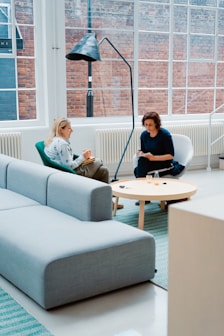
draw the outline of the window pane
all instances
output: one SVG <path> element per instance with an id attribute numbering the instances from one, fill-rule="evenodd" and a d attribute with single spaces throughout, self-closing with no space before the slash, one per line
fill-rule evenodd
<path id="1" fill-rule="evenodd" d="M 0 40 L 3 35 L 8 37 L 9 45 L 8 49 L 0 48 L 0 70 L 1 74 L 0 79 L 0 92 L 3 103 L 0 103 L 0 120 L 17 120 L 36 119 L 36 90 L 35 67 L 34 32 L 33 17 L 33 0 L 15 0 L 15 17 L 13 21 L 11 7 L 12 5 L 10 0 L 3 0 L 0 5 Z M 15 53 L 12 54 L 13 38 L 16 37 L 16 48 Z M 3 53 L 12 53 L 11 58 L 4 57 Z M 13 32 L 13 22 L 15 22 L 15 35 Z"/>
<path id="2" fill-rule="evenodd" d="M 220 36 L 218 40 L 218 61 L 223 61 L 224 59 L 224 37 L 222 36 Z"/>
<path id="3" fill-rule="evenodd" d="M 0 91 L 0 121 L 7 120 L 15 120 L 17 119 L 16 104 L 16 91 L 8 91 L 4 90 L 6 91 Z"/>
<path id="4" fill-rule="evenodd" d="M 207 6 L 216 7 L 217 3 L 217 0 L 190 0 L 190 4 L 192 5 L 199 6 Z"/>
<path id="5" fill-rule="evenodd" d="M 188 87 L 196 87 L 200 88 L 201 87 L 214 87 L 215 69 L 215 68 L 214 64 L 208 63 L 190 63 L 189 66 Z"/>
<path id="6" fill-rule="evenodd" d="M 11 54 L 12 52 L 12 17 L 11 10 L 10 1 L 2 1 L 0 4 L 0 54 Z"/>
<path id="7" fill-rule="evenodd" d="M 220 8 L 224 8 L 224 0 L 219 0 L 218 7 Z"/>
<path id="8" fill-rule="evenodd" d="M 224 83 L 224 63 L 219 63 L 217 66 L 217 84 L 216 82 L 217 87 L 222 87 L 223 89 Z"/>
<path id="9" fill-rule="evenodd" d="M 186 90 L 183 89 L 177 90 L 174 89 L 172 92 L 172 113 L 175 114 L 184 114 L 185 112 L 185 107 L 186 101 L 185 103 L 186 97 Z"/>
<path id="10" fill-rule="evenodd" d="M 139 87 L 152 88 L 167 88 L 168 86 L 168 62 L 139 62 Z"/>
<path id="11" fill-rule="evenodd" d="M 37 115 L 36 114 L 36 91 L 34 90 L 20 90 L 18 93 L 19 114 L 19 119 L 22 120 L 32 119 L 36 119 Z"/>
<path id="12" fill-rule="evenodd" d="M 187 5 L 188 4 L 188 0 L 174 0 L 174 3 L 177 4 L 186 4 Z"/>
<path id="13" fill-rule="evenodd" d="M 188 16 L 187 7 L 183 6 L 175 6 L 174 9 L 174 32 L 176 32 L 181 33 L 179 32 L 186 33 L 187 31 L 187 22 Z"/>
<path id="14" fill-rule="evenodd" d="M 139 20 L 139 30 L 155 31 L 168 32 L 169 30 L 169 14 L 170 6 L 168 5 L 160 5 L 152 4 L 140 3 L 139 14 L 140 15 Z"/>
<path id="15" fill-rule="evenodd" d="M 173 65 L 173 87 L 185 87 L 186 85 L 186 73 L 187 63 L 185 62 L 174 62 Z"/>
<path id="16" fill-rule="evenodd" d="M 0 73 L 1 71 L 0 80 L 0 89 L 4 89 L 14 88 L 15 90 L 16 86 L 15 67 L 15 60 L 13 59 L 4 58 L 0 58 Z"/>
<path id="17" fill-rule="evenodd" d="M 174 35 L 173 40 L 173 59 L 176 60 L 186 60 L 187 58 L 187 36 L 185 35 Z"/>
<path id="18" fill-rule="evenodd" d="M 18 74 L 18 87 L 21 88 L 35 88 L 35 66 L 34 59 L 27 59 L 21 58 L 17 60 Z"/>
<path id="19" fill-rule="evenodd" d="M 155 34 L 144 33 L 140 33 L 139 36 L 139 59 L 153 59 L 168 60 L 169 58 L 169 35 L 167 34 L 159 34 L 155 33 Z"/>
<path id="20" fill-rule="evenodd" d="M 191 33 L 196 33 L 211 34 L 215 34 L 215 10 L 195 9 L 191 9 L 191 16 L 190 29 Z"/>
<path id="21" fill-rule="evenodd" d="M 219 34 L 220 34 L 224 35 L 224 10 L 222 10 L 220 9 L 218 13 L 218 30 Z M 223 3 L 224 5 L 224 2 Z"/>
<path id="22" fill-rule="evenodd" d="M 222 105 L 224 101 L 224 89 L 217 89 L 216 92 L 216 106 L 215 106 L 216 108 Z M 218 113 L 224 113 L 224 108 L 223 108 L 221 109 L 220 109 Z"/>
<path id="23" fill-rule="evenodd" d="M 207 36 L 201 36 L 195 35 L 190 37 L 190 58 L 191 60 L 196 59 L 214 59 L 215 53 L 215 37 Z"/>
<path id="24" fill-rule="evenodd" d="M 193 90 L 189 89 L 188 92 L 188 97 L 187 101 L 188 109 L 188 114 L 208 113 L 212 112 L 213 110 L 214 91 L 212 90 L 207 89 L 203 90 Z"/>
<path id="25" fill-rule="evenodd" d="M 17 0 L 15 2 L 15 14 L 17 23 L 20 25 L 20 24 L 33 25 L 33 0 L 25 0 L 21 1 Z"/>
<path id="26" fill-rule="evenodd" d="M 85 29 L 91 26 L 94 28 L 102 28 L 111 30 L 119 28 L 120 29 L 128 29 L 129 25 L 132 29 L 133 25 L 133 15 L 134 1 L 110 1 L 112 0 L 102 1 L 94 0 L 90 1 L 90 6 L 88 9 L 88 1 L 77 1 L 65 0 L 65 27 L 76 27 Z"/>
<path id="27" fill-rule="evenodd" d="M 17 48 L 17 55 L 19 56 L 23 56 L 25 57 L 30 56 L 34 57 L 34 27 L 30 26 L 18 26 L 18 28 L 20 31 L 22 42 L 22 46 L 21 48 Z"/>
<path id="28" fill-rule="evenodd" d="M 168 107 L 168 91 L 166 90 L 146 90 L 140 89 L 139 92 L 139 115 L 142 115 L 147 112 L 155 110 L 156 111 L 160 114 L 163 115 L 167 115 Z"/>

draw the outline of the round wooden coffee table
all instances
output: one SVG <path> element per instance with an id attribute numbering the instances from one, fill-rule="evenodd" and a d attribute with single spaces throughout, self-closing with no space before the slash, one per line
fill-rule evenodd
<path id="1" fill-rule="evenodd" d="M 144 211 L 145 201 L 154 200 L 159 200 L 161 203 L 161 208 L 164 209 L 165 207 L 165 201 L 175 200 L 182 199 L 188 199 L 198 191 L 196 186 L 192 184 L 178 179 L 166 178 L 159 178 L 157 179 L 153 178 L 149 184 L 144 177 L 131 180 L 121 180 L 111 183 L 112 193 L 116 198 L 114 206 L 114 210 L 113 215 L 116 215 L 117 208 L 119 197 L 124 198 L 136 200 L 140 200 L 139 210 L 139 214 L 138 225 L 139 229 L 144 229 Z"/>

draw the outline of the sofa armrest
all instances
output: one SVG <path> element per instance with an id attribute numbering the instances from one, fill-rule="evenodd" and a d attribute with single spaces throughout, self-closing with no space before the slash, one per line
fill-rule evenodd
<path id="1" fill-rule="evenodd" d="M 59 172 L 50 176 L 48 181 L 47 200 L 47 205 L 81 220 L 96 221 L 108 220 L 112 218 L 112 190 L 110 185 L 96 180 L 76 175 Z"/>
<path id="2" fill-rule="evenodd" d="M 7 170 L 8 166 L 12 161 L 16 161 L 17 160 L 13 158 L 3 154 L 0 154 L 0 188 L 7 188 Z"/>

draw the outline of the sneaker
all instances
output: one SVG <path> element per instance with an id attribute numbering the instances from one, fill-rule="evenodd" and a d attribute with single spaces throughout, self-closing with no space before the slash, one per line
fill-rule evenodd
<path id="1" fill-rule="evenodd" d="M 140 201 L 136 201 L 135 204 L 137 206 L 141 205 L 140 204 Z M 147 204 L 151 203 L 151 201 L 145 201 L 145 204 Z"/>
<path id="2" fill-rule="evenodd" d="M 184 198 L 182 199 L 167 201 L 166 200 L 166 204 L 165 209 L 168 209 L 168 206 L 171 204 L 173 204 L 186 201 L 188 200 L 188 198 Z"/>
<path id="3" fill-rule="evenodd" d="M 124 207 L 124 205 L 122 204 L 118 204 L 117 206 L 117 210 L 125 208 Z M 116 203 L 112 202 L 112 209 L 114 209 L 115 204 Z"/>

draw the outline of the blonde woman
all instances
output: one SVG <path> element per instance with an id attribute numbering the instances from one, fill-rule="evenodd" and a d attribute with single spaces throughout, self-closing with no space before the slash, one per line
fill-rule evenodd
<path id="1" fill-rule="evenodd" d="M 65 165 L 75 170 L 77 174 L 81 175 L 98 180 L 102 182 L 109 183 L 109 172 L 107 168 L 103 165 L 102 161 L 98 159 L 96 164 L 94 161 L 91 169 L 85 171 L 81 168 L 81 164 L 86 160 L 91 158 L 92 154 L 90 149 L 83 150 L 81 155 L 74 155 L 69 140 L 71 135 L 73 131 L 71 124 L 69 120 L 65 118 L 60 118 L 54 121 L 51 132 L 49 136 L 45 142 L 45 152 L 48 157 L 59 164 Z M 123 205 L 119 205 L 119 209 L 123 208 Z M 89 173 L 89 175 L 85 175 Z"/>
<path id="2" fill-rule="evenodd" d="M 75 170 L 78 174 L 82 175 L 78 169 L 83 162 L 91 157 L 91 150 L 87 149 L 82 151 L 82 154 L 78 155 L 74 155 L 69 140 L 72 132 L 73 132 L 70 121 L 64 118 L 58 118 L 53 124 L 51 133 L 45 142 L 45 152 L 48 157 L 53 161 L 57 162 L 59 164 L 65 165 Z M 101 165 L 97 170 L 93 176 L 87 176 L 101 181 L 109 184 L 109 172 L 107 168 Z"/>

